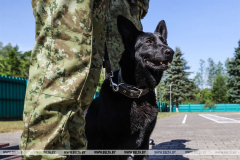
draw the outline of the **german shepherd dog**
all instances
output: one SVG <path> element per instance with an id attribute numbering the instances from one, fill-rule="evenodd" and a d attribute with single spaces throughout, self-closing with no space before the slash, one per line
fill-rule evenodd
<path id="1" fill-rule="evenodd" d="M 113 73 L 112 81 L 120 86 L 119 77 L 121 75 L 121 81 L 126 86 L 130 88 L 125 95 L 119 92 L 114 92 L 110 86 L 110 80 L 106 79 L 102 85 L 99 97 L 93 100 L 88 110 L 86 117 L 86 134 L 88 141 L 88 150 L 149 150 L 149 138 L 155 126 L 158 110 L 154 89 L 160 82 L 164 70 L 168 69 L 168 65 L 172 62 L 174 52 L 167 44 L 167 30 L 165 22 L 163 20 L 159 22 L 154 33 L 147 33 L 138 30 L 132 22 L 123 16 L 118 16 L 117 22 L 118 30 L 121 35 L 125 50 L 122 55 L 120 62 L 121 72 L 117 71 Z M 110 155 L 112 156 L 95 156 L 86 157 L 82 157 L 82 159 L 89 159 L 93 160 L 106 159 L 112 160 L 133 159 L 128 156 Z M 131 87 L 141 91 L 138 97 L 131 97 Z M 134 160 L 148 160 L 148 155 L 135 155 Z"/>

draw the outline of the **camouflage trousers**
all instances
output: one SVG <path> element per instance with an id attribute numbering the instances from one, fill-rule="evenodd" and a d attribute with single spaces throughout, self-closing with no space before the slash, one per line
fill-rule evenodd
<path id="1" fill-rule="evenodd" d="M 132 15 L 130 12 L 130 7 L 127 0 L 32 0 L 33 11 L 36 22 L 36 42 L 32 51 L 29 82 L 27 88 L 23 115 L 24 127 L 20 142 L 20 150 L 79 150 L 86 149 L 87 145 L 87 141 L 84 132 L 85 120 L 83 112 L 90 104 L 94 95 L 98 82 L 102 65 L 102 57 L 104 54 L 104 43 L 106 42 L 113 71 L 119 69 L 118 62 L 120 59 L 123 48 L 122 41 L 117 29 L 117 15 L 123 15 L 130 19 L 141 30 L 142 28 L 140 20 L 141 16 L 146 13 L 146 7 L 141 3 L 138 4 L 139 15 Z M 67 156 L 57 155 L 34 155 L 24 155 L 22 159 L 65 159 Z"/>

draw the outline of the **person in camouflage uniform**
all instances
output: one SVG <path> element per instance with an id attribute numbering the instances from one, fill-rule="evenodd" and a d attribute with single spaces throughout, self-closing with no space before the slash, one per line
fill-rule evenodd
<path id="1" fill-rule="evenodd" d="M 149 0 L 135 0 L 135 6 L 131 8 L 133 0 L 32 0 L 32 6 L 34 15 L 36 22 L 36 42 L 32 51 L 29 82 L 27 87 L 23 117 L 24 127 L 20 142 L 20 150 L 82 150 L 87 148 L 87 142 L 84 131 L 85 121 L 83 112 L 90 104 L 93 98 L 99 79 L 100 73 L 102 66 L 102 58 L 104 54 L 104 43 L 106 43 L 113 72 L 119 69 L 118 63 L 124 48 L 117 27 L 117 15 L 123 15 L 129 19 L 136 25 L 139 30 L 142 30 L 140 19 L 146 15 L 148 8 Z M 36 156 L 30 155 L 24 155 L 22 159 L 66 159 L 66 156 L 57 155 L 40 155 Z M 130 10 L 135 7 L 135 11 Z"/>

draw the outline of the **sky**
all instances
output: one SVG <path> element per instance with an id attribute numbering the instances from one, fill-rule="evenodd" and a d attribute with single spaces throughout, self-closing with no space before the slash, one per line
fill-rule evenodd
<path id="1" fill-rule="evenodd" d="M 142 21 L 144 32 L 154 32 L 157 25 L 160 20 L 165 20 L 168 30 L 168 45 L 172 48 L 179 47 L 184 54 L 184 58 L 187 60 L 188 64 L 191 68 L 189 71 L 193 72 L 190 77 L 191 79 L 198 72 L 200 59 L 207 61 L 208 58 L 212 58 L 216 63 L 220 62 L 224 63 L 227 58 L 233 58 L 234 48 L 238 47 L 238 42 L 240 39 L 240 0 L 150 0 L 149 12 Z M 35 40 L 34 34 L 35 30 L 35 23 L 31 6 L 31 0 L 0 0 L 0 40 L 5 46 L 9 43 L 19 46 L 20 51 L 27 51 L 32 50 Z"/>

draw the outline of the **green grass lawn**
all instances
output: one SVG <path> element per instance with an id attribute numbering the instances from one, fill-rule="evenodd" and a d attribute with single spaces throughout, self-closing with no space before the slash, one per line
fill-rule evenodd
<path id="1" fill-rule="evenodd" d="M 176 112 L 172 113 L 174 112 L 159 112 L 157 117 L 158 119 L 167 117 L 177 114 Z"/>
<path id="2" fill-rule="evenodd" d="M 1 121 L 0 124 L 0 133 L 14 132 L 18 132 L 20 131 L 21 133 L 22 129 L 23 131 L 24 125 L 23 121 Z"/>

